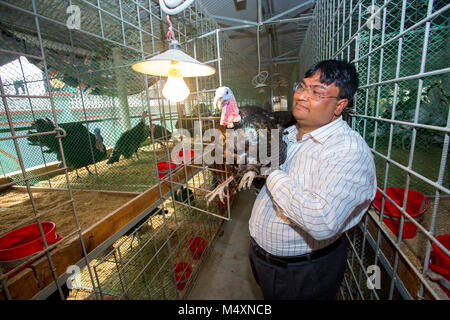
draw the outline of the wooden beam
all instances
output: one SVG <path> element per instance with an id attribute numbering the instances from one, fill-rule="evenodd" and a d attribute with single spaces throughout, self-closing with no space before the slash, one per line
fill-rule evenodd
<path id="1" fill-rule="evenodd" d="M 156 185 L 131 200 L 82 232 L 83 239 L 85 244 L 87 253 L 92 251 L 124 226 L 154 203 L 160 199 L 159 187 Z M 41 290 L 49 285 L 54 281 L 48 260 L 45 256 L 30 265 L 30 267 L 7 281 L 8 289 L 13 299 L 27 300 L 33 297 Z M 68 266 L 74 264 L 84 257 L 79 236 L 74 237 L 52 250 L 51 255 L 58 277 L 62 276 L 66 271 Z M 173 174 L 171 179 L 175 182 L 182 183 L 186 179 L 184 166 Z M 170 190 L 170 182 L 164 179 L 161 184 L 161 191 L 163 195 L 167 194 Z M 188 176 L 192 174 L 197 169 L 187 166 L 186 170 Z M 3 290 L 0 294 L 0 299 L 6 299 Z"/>
<path id="2" fill-rule="evenodd" d="M 8 289 L 12 300 L 23 300 L 23 293 L 28 291 L 33 292 L 39 292 L 40 289 L 37 282 L 32 269 L 30 268 L 26 268 L 10 279 L 8 281 Z M 5 300 L 4 292 L 2 290 L 0 293 L 0 299 Z M 10 286 L 14 290 L 9 290 Z"/>
<path id="3" fill-rule="evenodd" d="M 98 192 L 102 194 L 114 195 L 119 196 L 136 196 L 142 193 L 140 192 L 134 192 L 128 191 L 130 192 L 117 191 L 103 190 L 87 189 L 83 189 L 75 188 L 77 189 L 72 189 L 73 191 L 80 192 Z M 30 187 L 30 191 L 41 192 L 65 191 L 69 189 L 59 188 L 40 187 L 36 187 L 32 186 L 34 187 Z M 11 188 L 12 190 L 16 190 L 22 192 L 27 192 L 27 187 L 25 186 L 12 186 Z"/>

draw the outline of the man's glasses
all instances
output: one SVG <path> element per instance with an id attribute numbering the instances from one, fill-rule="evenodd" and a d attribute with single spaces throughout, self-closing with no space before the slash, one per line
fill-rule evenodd
<path id="1" fill-rule="evenodd" d="M 340 97 L 334 96 L 327 96 L 317 91 L 316 88 L 306 87 L 301 83 L 296 83 L 294 86 L 294 93 L 296 93 L 300 94 L 304 92 L 306 92 L 307 96 L 311 99 L 317 101 L 322 99 L 331 98 L 340 99 Z"/>

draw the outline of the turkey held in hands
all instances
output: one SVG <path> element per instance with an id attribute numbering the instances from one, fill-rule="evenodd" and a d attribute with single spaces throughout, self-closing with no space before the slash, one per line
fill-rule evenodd
<path id="1" fill-rule="evenodd" d="M 224 146 L 224 164 L 214 164 L 214 168 L 231 173 L 230 177 L 225 177 L 219 172 L 214 171 L 213 174 L 220 183 L 213 191 L 206 195 L 207 203 L 211 202 L 218 194 L 222 202 L 225 188 L 227 185 L 233 194 L 242 188 L 251 187 L 254 182 L 258 190 L 264 185 L 267 174 L 265 170 L 277 165 L 283 164 L 286 158 L 286 144 L 282 138 L 282 131 L 296 122 L 290 111 L 270 112 L 258 106 L 243 106 L 238 108 L 233 92 L 227 87 L 219 87 L 216 91 L 214 103 L 222 109 L 219 128 L 222 132 L 225 142 L 226 129 L 231 129 L 235 131 L 230 133 L 236 133 L 238 143 L 244 143 L 244 145 Z M 232 154 L 231 163 L 226 162 L 227 148 Z M 272 139 L 272 135 L 278 133 L 278 139 Z"/>

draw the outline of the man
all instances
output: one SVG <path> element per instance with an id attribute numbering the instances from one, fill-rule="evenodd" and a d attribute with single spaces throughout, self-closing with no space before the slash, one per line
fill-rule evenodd
<path id="1" fill-rule="evenodd" d="M 286 161 L 279 169 L 270 173 L 263 188 L 255 201 L 249 223 L 251 242 L 249 257 L 254 276 L 261 288 L 265 299 L 333 299 L 336 295 L 343 278 L 346 266 L 347 248 L 344 232 L 358 224 L 375 196 L 376 190 L 376 175 L 373 157 L 368 146 L 360 135 L 349 127 L 341 115 L 353 97 L 358 87 L 358 75 L 353 65 L 343 61 L 329 60 L 319 62 L 306 72 L 304 79 L 296 86 L 293 101 L 293 115 L 297 123 L 283 132 L 288 148 Z"/>

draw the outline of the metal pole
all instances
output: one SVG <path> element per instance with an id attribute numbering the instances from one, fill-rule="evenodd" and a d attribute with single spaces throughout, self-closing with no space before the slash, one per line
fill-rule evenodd
<path id="1" fill-rule="evenodd" d="M 265 24 L 266 24 L 275 20 L 290 13 L 298 10 L 299 9 L 305 8 L 306 9 L 313 5 L 315 1 L 313 0 L 311 0 L 306 2 L 289 9 L 266 20 L 262 22 Z"/>
<path id="2" fill-rule="evenodd" d="M 272 38 L 271 32 L 268 32 L 269 50 L 270 63 L 269 67 L 270 77 L 270 88 L 271 106 L 271 111 L 274 111 L 273 104 L 274 97 L 273 82 L 273 72 L 272 53 L 273 49 Z"/>
<path id="3" fill-rule="evenodd" d="M 121 70 L 121 66 L 122 62 L 120 48 L 114 47 L 112 49 L 113 63 L 117 68 L 115 73 L 116 77 L 117 90 L 119 103 L 120 113 L 123 124 L 125 129 L 127 130 L 131 129 L 131 124 L 129 107 L 128 102 L 128 94 L 127 89 L 126 80 L 123 74 L 123 70 Z"/>
<path id="4" fill-rule="evenodd" d="M 33 15 L 38 18 L 54 23 L 61 26 L 66 27 L 66 23 L 48 17 L 40 14 L 38 13 L 34 13 L 31 11 L 1 0 L 0 0 L 0 4 L 2 4 L 11 8 L 13 8 L 22 12 Z M 82 29 L 78 31 L 81 32 L 92 37 L 102 40 L 121 47 L 125 47 L 127 50 L 131 50 L 137 52 L 137 53 L 141 53 L 140 51 L 130 46 L 124 46 L 123 43 L 112 40 L 87 31 Z M 150 55 L 150 53 L 146 52 L 145 55 Z M 158 38 L 157 36 L 152 35 L 150 36 Z M 120 17 L 116 19 L 120 20 Z"/>
<path id="5" fill-rule="evenodd" d="M 218 68 L 219 82 L 219 86 L 222 86 L 222 78 L 221 61 L 221 51 L 220 44 L 219 31 L 220 30 L 216 29 L 216 48 L 217 52 Z"/>

